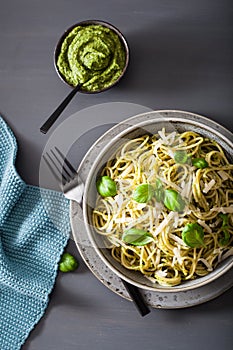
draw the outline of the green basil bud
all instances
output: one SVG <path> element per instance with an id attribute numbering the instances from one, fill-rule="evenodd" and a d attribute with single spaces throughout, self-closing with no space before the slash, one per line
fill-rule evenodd
<path id="1" fill-rule="evenodd" d="M 204 168 L 208 167 L 208 164 L 204 158 L 195 158 L 193 159 L 192 160 L 192 165 L 193 165 L 198 168 L 200 169 L 204 169 Z"/>
<path id="2" fill-rule="evenodd" d="M 152 235 L 148 232 L 140 229 L 132 228 L 123 233 L 122 238 L 123 241 L 132 245 L 138 246 L 142 246 L 152 242 L 154 240 Z"/>
<path id="3" fill-rule="evenodd" d="M 179 150 L 175 152 L 174 153 L 174 159 L 176 163 L 181 164 L 186 164 L 190 162 L 190 157 L 186 151 L 184 150 Z"/>
<path id="4" fill-rule="evenodd" d="M 133 198 L 136 202 L 141 203 L 146 203 L 150 200 L 151 200 L 154 195 L 154 189 L 152 185 L 148 184 L 141 184 L 143 185 L 139 185 L 135 190 L 133 194 Z"/>
<path id="5" fill-rule="evenodd" d="M 182 232 L 182 238 L 185 244 L 192 248 L 198 248 L 204 246 L 205 246 L 204 241 L 204 232 L 202 227 L 197 223 L 188 223 L 184 228 Z"/>
<path id="6" fill-rule="evenodd" d="M 102 176 L 97 180 L 96 187 L 99 194 L 103 197 L 115 196 L 117 193 L 117 189 L 115 181 L 113 180 L 108 176 Z"/>
<path id="7" fill-rule="evenodd" d="M 74 256 L 68 253 L 63 253 L 63 255 L 61 257 L 59 264 L 59 270 L 63 272 L 68 272 L 76 270 L 78 266 L 78 263 Z"/>
<path id="8" fill-rule="evenodd" d="M 172 189 L 166 189 L 164 193 L 164 205 L 170 210 L 178 212 L 182 212 L 184 209 L 186 204 L 184 200 L 182 198 L 180 194 L 176 191 Z"/>

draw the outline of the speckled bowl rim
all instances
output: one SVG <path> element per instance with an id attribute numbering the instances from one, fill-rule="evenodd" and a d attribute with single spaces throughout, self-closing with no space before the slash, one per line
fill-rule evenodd
<path id="1" fill-rule="evenodd" d="M 123 77 L 124 76 L 129 64 L 129 55 L 130 57 L 129 47 L 128 43 L 125 37 L 122 33 L 117 27 L 110 23 L 106 21 L 94 19 L 90 19 L 88 20 L 84 20 L 76 23 L 71 26 L 64 31 L 57 43 L 54 50 L 53 60 L 55 69 L 57 74 L 62 81 L 71 88 L 74 88 L 74 86 L 68 83 L 63 75 L 62 75 L 57 66 L 57 62 L 58 56 L 60 52 L 62 44 L 64 40 L 67 36 L 75 27 L 80 26 L 86 26 L 94 24 L 95 25 L 100 25 L 106 27 L 110 29 L 115 33 L 117 34 L 124 47 L 126 56 L 126 60 L 124 68 L 121 74 L 116 81 L 109 86 L 100 90 L 92 91 L 88 91 L 84 89 L 80 88 L 79 92 L 87 94 L 95 94 L 103 92 L 115 86 Z"/>
<path id="2" fill-rule="evenodd" d="M 193 124 L 194 122 L 199 126 L 203 127 L 209 131 L 214 133 L 227 144 L 232 147 L 232 141 L 229 140 L 233 138 L 232 133 L 221 125 L 206 117 L 194 113 L 176 110 L 160 110 L 140 114 L 125 120 L 110 129 L 97 140 L 91 148 L 89 152 L 94 151 L 98 144 L 101 144 L 101 152 L 92 160 L 94 161 L 89 172 L 86 181 L 83 202 L 83 212 L 85 227 L 88 238 L 96 252 L 106 266 L 121 278 L 143 289 L 160 292 L 177 292 L 186 291 L 204 286 L 204 285 L 212 282 L 227 272 L 233 265 L 233 257 L 231 257 L 225 267 L 221 269 L 217 269 L 208 275 L 194 280 L 190 283 L 186 285 L 184 284 L 174 287 L 160 287 L 155 286 L 151 287 L 146 284 L 145 285 L 129 278 L 112 266 L 102 253 L 96 243 L 89 228 L 86 205 L 87 200 L 89 183 L 93 175 L 93 171 L 101 158 L 103 155 L 116 141 L 118 139 L 136 128 L 144 126 L 160 121 L 164 121 L 168 122 L 173 121 L 188 123 Z M 156 119 L 150 119 L 154 114 Z M 83 164 L 81 162 L 80 168 L 81 170 Z"/>

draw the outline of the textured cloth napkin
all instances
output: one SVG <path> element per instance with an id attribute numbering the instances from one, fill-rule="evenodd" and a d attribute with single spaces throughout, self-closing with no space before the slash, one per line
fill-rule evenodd
<path id="1" fill-rule="evenodd" d="M 16 140 L 12 132 L 3 119 L 0 116 L 0 350 L 19 350 L 30 332 L 44 314 L 48 301 L 50 293 L 54 285 L 59 261 L 70 234 L 69 213 L 69 203 L 62 193 L 27 185 L 17 173 L 14 166 L 17 150 Z"/>

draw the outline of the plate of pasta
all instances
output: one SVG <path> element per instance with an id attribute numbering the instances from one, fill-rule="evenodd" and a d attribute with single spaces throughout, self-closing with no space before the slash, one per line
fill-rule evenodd
<path id="1" fill-rule="evenodd" d="M 215 281 L 229 271 L 233 265 L 233 173 L 232 134 L 222 126 L 209 119 L 193 113 L 169 110 L 144 113 L 131 118 L 115 126 L 98 140 L 91 150 L 91 158 L 81 164 L 80 169 L 86 179 L 83 199 L 82 218 L 84 230 L 91 247 L 104 265 L 113 273 L 131 283 L 146 290 L 164 293 L 189 291 Z M 75 240 L 78 246 L 78 234 L 73 232 Z"/>

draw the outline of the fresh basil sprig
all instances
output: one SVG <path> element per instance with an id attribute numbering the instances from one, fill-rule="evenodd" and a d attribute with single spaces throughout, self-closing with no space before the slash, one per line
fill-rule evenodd
<path id="1" fill-rule="evenodd" d="M 184 210 L 186 203 L 178 192 L 172 189 L 166 189 L 164 192 L 164 205 L 170 210 L 178 212 L 182 212 Z"/>
<path id="2" fill-rule="evenodd" d="M 219 240 L 219 244 L 222 246 L 223 246 L 227 245 L 230 239 L 230 234 L 228 230 L 229 226 L 228 225 L 228 215 L 226 214 L 220 213 L 219 216 L 222 220 L 222 224 L 221 231 L 223 234 L 223 238 L 222 236 Z"/>
<path id="3" fill-rule="evenodd" d="M 152 235 L 148 232 L 140 229 L 132 228 L 130 229 L 129 229 L 123 233 L 122 238 L 123 241 L 132 245 L 138 246 L 142 246 L 152 242 L 154 240 Z"/>
<path id="4" fill-rule="evenodd" d="M 181 164 L 185 164 L 190 163 L 191 159 L 188 153 L 184 150 L 179 150 L 174 152 L 174 159 L 176 163 Z"/>
<path id="5" fill-rule="evenodd" d="M 162 182 L 160 179 L 157 179 L 155 183 L 154 190 L 154 195 L 157 201 L 158 202 L 162 202 L 164 199 L 164 190 Z"/>
<path id="6" fill-rule="evenodd" d="M 108 176 L 101 176 L 97 181 L 96 186 L 98 193 L 103 197 L 115 196 L 117 194 L 117 190 L 116 183 Z"/>
<path id="7" fill-rule="evenodd" d="M 154 189 L 152 185 L 148 184 L 140 184 L 135 190 L 133 194 L 133 198 L 136 202 L 141 203 L 146 203 L 152 199 L 154 195 Z"/>
<path id="8" fill-rule="evenodd" d="M 193 158 L 192 161 L 192 165 L 194 165 L 196 167 L 200 169 L 204 169 L 204 168 L 208 167 L 208 165 L 207 161 L 203 158 Z"/>
<path id="9" fill-rule="evenodd" d="M 185 244 L 192 248 L 198 248 L 204 246 L 205 246 L 204 241 L 204 232 L 202 226 L 201 226 L 197 223 L 188 223 L 184 228 L 182 232 L 182 238 Z"/>
<path id="10" fill-rule="evenodd" d="M 168 189 L 164 190 L 162 182 L 160 179 L 157 179 L 154 186 L 153 186 L 149 184 L 145 184 L 139 185 L 136 189 L 133 194 L 133 199 L 137 202 L 142 203 L 146 203 L 154 197 L 156 198 L 157 202 L 163 202 L 164 205 L 170 210 L 178 212 L 182 212 L 184 210 L 186 203 L 178 192 L 172 189 Z"/>

